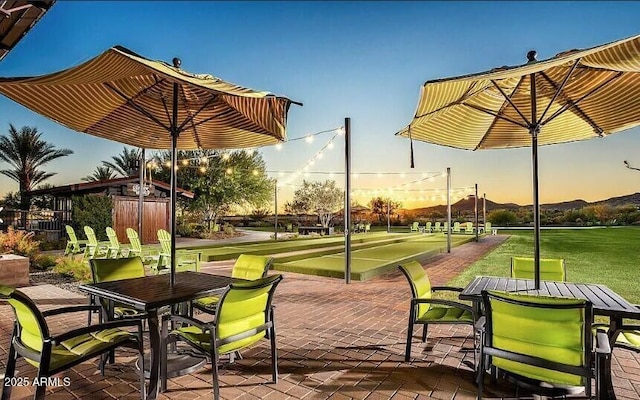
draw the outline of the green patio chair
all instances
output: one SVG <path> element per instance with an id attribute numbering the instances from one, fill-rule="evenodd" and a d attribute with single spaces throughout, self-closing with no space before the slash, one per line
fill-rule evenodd
<path id="1" fill-rule="evenodd" d="M 97 238 L 93 229 L 89 226 L 84 226 L 83 229 L 87 238 L 87 243 L 85 248 L 85 252 L 83 258 L 87 259 L 98 258 L 104 258 L 107 254 L 107 242 L 98 242 Z"/>
<path id="2" fill-rule="evenodd" d="M 371 223 L 366 223 L 364 226 L 364 232 L 365 234 L 369 232 L 370 232 L 371 228 Z"/>
<path id="3" fill-rule="evenodd" d="M 214 233 L 219 232 L 220 232 L 220 224 L 216 224 L 218 223 L 214 224 L 212 230 Z"/>
<path id="4" fill-rule="evenodd" d="M 603 365 L 601 358 L 610 357 L 611 351 L 606 334 L 599 332 L 594 347 L 591 325 L 593 321 L 592 306 L 590 302 L 580 299 L 557 298 L 509 293 L 482 291 L 483 301 L 486 314 L 483 339 L 480 351 L 480 360 L 477 379 L 478 387 L 478 399 L 482 398 L 483 390 L 484 372 L 487 367 L 496 367 L 502 376 L 531 393 L 542 396 L 555 397 L 586 392 L 587 397 L 591 398 L 592 379 L 596 380 L 596 398 L 598 398 L 599 378 L 595 371 L 596 365 Z"/>
<path id="5" fill-rule="evenodd" d="M 177 341 L 185 342 L 196 350 L 211 359 L 211 363 L 213 382 L 213 396 L 216 400 L 220 398 L 220 393 L 218 379 L 218 364 L 220 355 L 235 353 L 257 343 L 264 339 L 269 339 L 271 354 L 272 380 L 276 384 L 278 378 L 276 336 L 274 321 L 274 309 L 271 304 L 276 287 L 282 279 L 282 275 L 274 275 L 268 277 L 248 282 L 232 283 L 220 298 L 213 322 L 206 323 L 190 317 L 174 315 L 167 315 L 162 318 L 162 354 L 163 359 L 161 363 L 161 389 L 166 391 L 166 383 L 167 377 L 166 368 L 167 346 Z M 181 323 L 182 327 L 168 333 L 169 322 Z"/>
<path id="6" fill-rule="evenodd" d="M 565 259 L 540 259 L 540 279 L 544 281 L 553 281 L 566 282 L 566 274 Z M 518 257 L 511 257 L 511 278 L 530 279 L 534 279 L 534 258 Z"/>
<path id="7" fill-rule="evenodd" d="M 156 266 L 152 266 L 153 273 L 168 273 L 170 269 L 171 255 L 171 234 L 164 229 L 160 229 L 157 233 L 161 248 Z M 189 271 L 200 271 L 202 252 L 195 250 L 176 250 L 176 272 Z"/>
<path id="8" fill-rule="evenodd" d="M 425 226 L 424 232 L 429 233 L 433 232 L 432 231 L 432 224 L 431 222 L 427 222 Z"/>
<path id="9" fill-rule="evenodd" d="M 484 233 L 488 235 L 490 235 L 494 234 L 491 222 L 486 222 L 484 225 Z"/>
<path id="10" fill-rule="evenodd" d="M 265 278 L 273 262 L 273 258 L 268 256 L 252 255 L 243 254 L 238 257 L 233 266 L 231 276 L 234 278 L 249 280 L 255 280 Z M 216 312 L 217 304 L 220 298 L 219 296 L 208 296 L 196 300 L 192 302 L 192 309 L 194 308 L 209 314 L 213 314 Z"/>
<path id="11" fill-rule="evenodd" d="M 434 232 L 440 232 L 442 230 L 441 223 L 439 222 L 435 222 L 434 227 Z"/>
<path id="12" fill-rule="evenodd" d="M 474 227 L 472 222 L 466 222 L 463 229 L 464 229 L 463 233 L 468 234 L 474 234 Z"/>
<path id="13" fill-rule="evenodd" d="M 93 283 L 97 283 L 136 278 L 140 278 L 145 276 L 145 271 L 141 257 L 137 257 L 112 259 L 92 259 L 89 261 L 92 275 Z M 142 315 L 141 311 L 116 303 L 113 308 L 114 316 L 119 317 L 128 317 Z M 102 306 L 107 308 L 107 302 L 102 300 Z"/>
<path id="14" fill-rule="evenodd" d="M 442 286 L 432 286 L 428 276 L 421 264 L 416 261 L 411 262 L 398 266 L 409 282 L 411 288 L 412 296 L 410 308 L 405 355 L 405 361 L 409 362 L 410 358 L 413 329 L 414 324 L 423 324 L 422 342 L 426 342 L 428 326 L 430 324 L 460 324 L 473 325 L 475 320 L 473 311 L 470 306 L 453 301 L 433 298 L 433 293 L 437 291 L 445 291 L 462 292 L 462 288 Z"/>
<path id="15" fill-rule="evenodd" d="M 128 257 L 132 257 L 136 256 L 141 257 L 144 264 L 147 264 L 154 261 L 157 263 L 158 255 L 158 251 L 150 249 L 144 249 L 141 243 L 138 233 L 135 229 L 131 228 L 127 228 L 126 232 L 129 242 L 129 251 L 127 255 Z"/>
<path id="16" fill-rule="evenodd" d="M 65 248 L 64 255 L 72 257 L 77 254 L 83 254 L 85 251 L 85 247 L 88 241 L 84 240 L 78 240 L 74 228 L 70 225 L 65 225 L 65 229 L 68 237 L 68 240 Z"/>
<path id="17" fill-rule="evenodd" d="M 411 226 L 410 224 L 410 232 L 419 232 L 419 222 L 413 222 Z"/>
<path id="18" fill-rule="evenodd" d="M 15 322 L 9 347 L 4 380 L 10 380 L 15 376 L 17 360 L 21 357 L 29 364 L 38 369 L 37 376 L 38 382 L 45 384 L 36 385 L 34 399 L 39 400 L 44 399 L 47 379 L 87 360 L 103 355 L 120 347 L 130 348 L 138 353 L 138 362 L 144 367 L 142 326 L 139 319 L 120 320 L 71 330 L 52 336 L 46 317 L 74 312 L 83 312 L 100 309 L 96 305 L 68 306 L 41 312 L 30 298 L 18 290 L 5 286 L 0 286 L 0 296 L 7 299 L 15 314 Z M 9 399 L 13 386 L 4 384 L 1 399 Z M 144 373 L 140 373 L 140 391 L 142 399 L 146 399 Z M 138 328 L 136 333 L 121 328 L 133 328 Z"/>
<path id="19" fill-rule="evenodd" d="M 453 227 L 451 231 L 451 233 L 461 233 L 460 223 L 458 222 L 454 222 Z"/>
<path id="20" fill-rule="evenodd" d="M 640 353 L 640 321 L 634 321 L 631 323 L 626 323 L 622 326 L 615 339 L 614 346 Z M 608 324 L 594 324 L 593 329 L 594 333 L 598 330 L 608 332 L 609 326 Z M 636 305 L 636 308 L 640 309 L 640 305 Z"/>
<path id="21" fill-rule="evenodd" d="M 120 243 L 115 230 L 111 227 L 106 227 L 106 233 L 109 240 L 109 244 L 107 248 L 106 258 L 110 258 L 127 257 L 129 250 L 122 247 Z"/>
<path id="22" fill-rule="evenodd" d="M 285 232 L 293 232 L 293 224 L 291 223 L 287 223 L 285 227 Z"/>

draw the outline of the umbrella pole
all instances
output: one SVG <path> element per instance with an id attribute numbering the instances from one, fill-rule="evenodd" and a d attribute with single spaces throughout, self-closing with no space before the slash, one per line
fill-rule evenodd
<path id="1" fill-rule="evenodd" d="M 533 198 L 534 238 L 534 269 L 535 289 L 540 289 L 540 219 L 539 196 L 538 169 L 538 135 L 540 126 L 537 115 L 537 109 L 536 78 L 535 73 L 530 75 L 531 93 L 531 109 L 532 115 L 530 128 L 530 132 L 532 140 L 532 174 Z"/>
<path id="2" fill-rule="evenodd" d="M 141 147 L 140 151 L 139 166 L 139 186 L 140 188 L 138 200 L 138 231 L 141 244 L 144 244 L 143 225 L 144 201 L 145 174 L 146 170 L 145 155 L 145 149 Z"/>
<path id="3" fill-rule="evenodd" d="M 171 214 L 170 218 L 171 238 L 170 284 L 172 287 L 175 283 L 176 263 L 176 215 L 177 173 L 176 169 L 177 165 L 177 142 L 179 131 L 177 126 L 178 108 L 178 83 L 173 83 L 173 116 L 171 124 L 171 136 L 172 140 L 171 159 Z"/>
<path id="4" fill-rule="evenodd" d="M 351 224 L 351 194 L 350 196 L 351 188 L 351 146 L 350 135 L 351 131 L 350 122 L 350 118 L 346 117 L 345 120 L 345 192 L 344 222 L 345 242 L 345 283 L 348 284 L 351 282 L 351 234 L 350 230 Z"/>
<path id="5" fill-rule="evenodd" d="M 450 167 L 447 167 L 447 221 L 446 225 L 447 239 L 447 252 L 451 254 L 451 176 Z"/>
<path id="6" fill-rule="evenodd" d="M 479 219 L 478 206 L 478 185 L 476 182 L 475 187 L 474 204 L 475 224 L 475 241 L 478 242 L 479 240 L 479 224 L 478 217 Z"/>

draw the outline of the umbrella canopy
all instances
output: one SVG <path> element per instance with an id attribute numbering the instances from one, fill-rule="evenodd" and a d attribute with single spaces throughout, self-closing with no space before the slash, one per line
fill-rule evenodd
<path id="1" fill-rule="evenodd" d="M 292 101 L 287 98 L 238 86 L 210 75 L 191 74 L 181 69 L 179 59 L 173 58 L 173 65 L 147 59 L 121 46 L 117 46 L 78 66 L 43 76 L 20 78 L 0 78 L 0 93 L 30 109 L 71 129 L 138 147 L 172 150 L 171 203 L 172 251 L 171 282 L 174 283 L 175 261 L 175 249 L 176 149 L 220 149 L 253 147 L 273 144 L 285 140 L 287 112 Z"/>
<path id="2" fill-rule="evenodd" d="M 472 150 L 532 146 L 534 199 L 535 248 L 534 252 L 536 269 L 539 273 L 539 219 L 537 146 L 601 137 L 640 125 L 640 35 L 632 37 L 585 50 L 570 50 L 545 61 L 536 61 L 534 51 L 529 52 L 527 64 L 514 67 L 500 67 L 482 73 L 425 82 L 422 88 L 417 110 L 411 123 L 397 134 L 413 139 L 456 148 Z M 535 285 L 539 286 L 539 276 L 537 272 Z"/>
<path id="3" fill-rule="evenodd" d="M 34 1 L 19 0 L 15 1 L 3 1 L 0 7 L 0 62 L 33 27 L 55 3 L 55 0 L 46 0 Z"/>

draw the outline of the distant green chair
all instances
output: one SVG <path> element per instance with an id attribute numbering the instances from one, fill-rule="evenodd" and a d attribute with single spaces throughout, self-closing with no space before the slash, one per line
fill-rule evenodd
<path id="1" fill-rule="evenodd" d="M 463 233 L 468 234 L 474 234 L 474 227 L 472 222 L 466 222 L 463 229 L 464 229 Z"/>
<path id="2" fill-rule="evenodd" d="M 215 223 L 212 229 L 212 231 L 215 233 L 220 232 L 220 224 Z"/>
<path id="3" fill-rule="evenodd" d="M 451 233 L 461 233 L 461 226 L 459 222 L 454 222 L 453 227 L 451 231 Z"/>
<path id="4" fill-rule="evenodd" d="M 37 380 L 40 384 L 35 385 L 35 400 L 42 400 L 45 396 L 47 379 L 85 361 L 112 351 L 119 347 L 131 348 L 138 353 L 138 362 L 144 367 L 144 353 L 141 321 L 137 319 L 121 320 L 70 330 L 52 337 L 46 317 L 74 312 L 82 312 L 100 310 L 100 306 L 92 305 L 68 306 L 41 312 L 30 298 L 18 290 L 0 285 L 0 296 L 7 298 L 15 314 L 15 322 L 8 352 L 4 381 L 11 381 L 15 374 L 16 360 L 21 357 L 27 362 L 38 369 Z M 12 385 L 5 384 L 2 391 L 2 399 L 10 399 Z M 140 372 L 141 399 L 146 399 L 144 373 Z M 120 328 L 137 327 L 137 334 Z M 21 374 L 25 374 L 21 367 Z"/>
<path id="5" fill-rule="evenodd" d="M 231 274 L 232 278 L 251 280 L 257 280 L 266 276 L 273 262 L 273 258 L 268 256 L 253 255 L 241 254 L 234 263 Z M 192 307 L 199 310 L 210 314 L 214 314 L 219 300 L 219 296 L 210 296 L 198 299 L 192 302 Z"/>
<path id="6" fill-rule="evenodd" d="M 438 222 L 435 222 L 433 231 L 436 232 L 440 232 L 442 229 L 441 224 L 438 220 Z"/>
<path id="7" fill-rule="evenodd" d="M 480 353 L 480 358 L 477 381 L 478 385 L 478 399 L 482 399 L 483 391 L 484 372 L 486 367 L 495 368 L 509 380 L 532 394 L 553 398 L 585 392 L 587 398 L 591 398 L 592 379 L 595 379 L 596 399 L 600 398 L 598 391 L 601 386 L 596 370 L 611 354 L 607 336 L 603 332 L 597 333 L 595 346 L 590 327 L 593 321 L 592 303 L 581 299 L 557 298 L 508 293 L 482 291 L 483 300 L 486 317 Z"/>
<path id="8" fill-rule="evenodd" d="M 214 321 L 207 323 L 188 317 L 176 315 L 167 315 L 162 317 L 162 335 L 161 390 L 165 390 L 167 377 L 166 368 L 167 346 L 177 341 L 184 342 L 211 360 L 213 395 L 214 400 L 220 399 L 218 377 L 218 364 L 220 356 L 226 354 L 234 354 L 267 338 L 270 344 L 272 377 L 273 383 L 277 383 L 278 378 L 276 336 L 274 317 L 274 309 L 271 304 L 276 287 L 282 279 L 282 275 L 274 275 L 250 282 L 234 282 L 220 298 Z M 180 323 L 181 327 L 169 332 L 169 322 Z"/>
<path id="9" fill-rule="evenodd" d="M 410 232 L 419 232 L 419 222 L 413 222 L 410 226 Z"/>
<path id="10" fill-rule="evenodd" d="M 68 236 L 68 240 L 65 248 L 64 255 L 67 256 L 73 256 L 77 254 L 83 254 L 85 251 L 85 247 L 88 241 L 84 240 L 78 240 L 75 231 L 71 225 L 65 225 L 65 229 Z"/>
<path id="11" fill-rule="evenodd" d="M 158 251 L 148 250 L 144 249 L 142 245 L 138 234 L 136 230 L 132 228 L 127 228 L 126 232 L 129 242 L 129 251 L 127 256 L 130 257 L 138 256 L 142 258 L 144 264 L 154 261 L 157 263 L 158 255 Z"/>
<path id="12" fill-rule="evenodd" d="M 425 233 L 431 233 L 432 231 L 432 223 L 430 222 L 426 222 L 426 224 L 424 230 Z"/>
<path id="13" fill-rule="evenodd" d="M 460 324 L 473 325 L 475 320 L 473 311 L 471 307 L 467 305 L 448 300 L 440 299 L 434 299 L 432 296 L 435 291 L 445 291 L 462 292 L 462 288 L 439 286 L 432 286 L 428 276 L 420 263 L 413 261 L 399 266 L 399 268 L 407 279 L 411 287 L 412 296 L 410 308 L 405 355 L 405 361 L 410 362 L 410 357 L 414 323 L 423 325 L 422 341 L 426 343 L 428 324 Z"/>
<path id="14" fill-rule="evenodd" d="M 161 247 L 161 251 L 159 254 L 158 261 L 154 268 L 152 267 L 155 273 L 166 273 L 170 271 L 171 253 L 171 234 L 164 229 L 160 229 L 157 233 Z M 176 250 L 176 272 L 189 271 L 194 271 L 199 272 L 200 268 L 202 252 L 193 250 L 184 250 Z"/>
<path id="15" fill-rule="evenodd" d="M 370 232 L 371 228 L 371 223 L 366 223 L 364 226 L 364 232 L 365 234 L 369 232 Z"/>
<path id="16" fill-rule="evenodd" d="M 291 223 L 287 223 L 285 227 L 285 232 L 293 232 L 293 224 Z"/>
<path id="17" fill-rule="evenodd" d="M 540 259 L 540 279 L 544 281 L 555 281 L 562 282 L 566 281 L 566 268 L 564 259 Z M 523 279 L 534 279 L 534 258 L 518 257 L 511 257 L 511 277 Z"/>
<path id="18" fill-rule="evenodd" d="M 118 238 L 115 230 L 111 227 L 106 227 L 106 233 L 109 240 L 109 244 L 107 248 L 106 258 L 113 258 L 124 257 L 128 256 L 129 249 L 124 249 L 121 245 Z"/>
<path id="19" fill-rule="evenodd" d="M 89 226 L 84 226 L 84 232 L 87 238 L 87 244 L 85 248 L 84 258 L 92 259 L 95 258 L 102 258 L 106 257 L 107 253 L 107 246 L 105 242 L 98 242 L 97 238 L 93 229 Z"/>
<path id="20" fill-rule="evenodd" d="M 491 222 L 486 222 L 484 225 L 484 233 L 488 235 L 491 235 L 496 233 L 493 230 Z"/>

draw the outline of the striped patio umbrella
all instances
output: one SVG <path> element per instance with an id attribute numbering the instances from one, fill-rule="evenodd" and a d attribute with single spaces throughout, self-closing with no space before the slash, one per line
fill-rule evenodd
<path id="1" fill-rule="evenodd" d="M 423 85 L 419 102 L 413 120 L 397 134 L 408 138 L 451 147 L 470 150 L 532 146 L 535 244 L 534 252 L 536 275 L 536 287 L 539 287 L 540 232 L 539 217 L 537 146 L 575 141 L 605 136 L 640 125 L 640 35 L 625 39 L 585 50 L 570 50 L 545 61 L 537 61 L 535 51 L 528 52 L 526 64 L 514 67 L 499 67 L 486 72 L 452 78 L 428 81 Z"/>
<path id="2" fill-rule="evenodd" d="M 254 147 L 274 144 L 285 140 L 287 112 L 293 100 L 239 86 L 209 75 L 192 74 L 180 69 L 180 59 L 173 58 L 173 65 L 147 59 L 123 47 L 117 46 L 78 66 L 43 76 L 20 78 L 0 78 L 0 93 L 30 109 L 71 129 L 141 148 L 172 149 L 171 205 L 172 249 L 171 282 L 174 283 L 175 261 L 175 210 L 176 188 L 175 170 L 177 149 L 224 149 Z"/>

